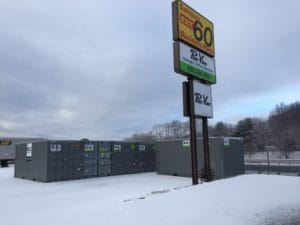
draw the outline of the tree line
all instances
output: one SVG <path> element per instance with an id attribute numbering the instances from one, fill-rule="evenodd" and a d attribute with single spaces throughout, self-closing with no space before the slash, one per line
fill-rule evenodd
<path id="1" fill-rule="evenodd" d="M 288 105 L 281 103 L 274 108 L 266 119 L 254 117 L 255 118 L 245 118 L 240 120 L 235 124 L 226 123 L 221 121 L 218 122 L 214 125 L 209 125 L 209 136 L 217 137 L 221 136 L 224 137 L 242 137 L 243 139 L 244 151 L 251 154 L 256 152 L 270 150 L 278 150 L 285 158 L 289 158 L 291 152 L 296 151 L 300 151 L 300 102 L 296 102 Z M 148 132 L 135 133 L 131 137 L 125 138 L 125 140 L 132 141 L 152 141 L 174 139 L 189 138 L 189 121 L 182 122 L 177 120 L 160 124 L 154 125 L 152 129 Z M 197 137 L 202 137 L 202 127 L 201 120 L 197 120 Z"/>

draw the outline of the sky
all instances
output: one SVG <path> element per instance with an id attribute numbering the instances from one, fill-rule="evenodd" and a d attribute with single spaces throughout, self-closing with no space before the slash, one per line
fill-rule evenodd
<path id="1" fill-rule="evenodd" d="M 62 139 L 79 139 L 83 138 L 112 140 L 127 137 L 136 132 L 150 131 L 153 125 L 174 120 L 186 121 L 182 111 L 182 83 L 187 78 L 174 72 L 173 65 L 171 0 L 150 1 L 138 0 L 125 1 L 117 0 L 104 1 L 100 0 L 54 0 L 50 1 L 30 0 L 0 0 L 0 136 L 33 136 Z M 276 104 L 283 102 L 287 104 L 300 101 L 300 0 L 278 1 L 261 1 L 255 0 L 247 1 L 187 0 L 184 1 L 214 23 L 216 57 L 217 84 L 212 86 L 214 118 L 209 120 L 210 125 L 219 121 L 234 123 L 245 117 L 267 117 Z"/>

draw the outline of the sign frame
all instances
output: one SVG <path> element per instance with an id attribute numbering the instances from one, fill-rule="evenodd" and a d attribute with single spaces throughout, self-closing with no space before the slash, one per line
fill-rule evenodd
<path id="1" fill-rule="evenodd" d="M 196 80 L 193 80 L 193 96 L 194 112 L 194 116 L 198 118 L 202 118 L 205 117 L 209 118 L 213 118 L 213 105 L 212 100 L 211 85 L 205 84 Z M 201 92 L 201 93 L 198 92 L 202 91 Z"/>
<path id="2" fill-rule="evenodd" d="M 182 1 L 180 0 L 176 0 L 172 2 L 172 15 L 173 37 L 174 41 L 180 40 L 195 48 L 200 50 L 213 57 L 215 56 L 215 50 L 214 29 L 214 25 L 212 21 L 211 21 Z M 209 40 L 211 47 L 207 42 L 208 33 L 211 35 Z M 190 34 L 193 33 L 193 35 Z"/>
<path id="3" fill-rule="evenodd" d="M 206 82 L 210 84 L 216 84 L 217 80 L 216 73 L 215 59 L 200 51 L 184 43 L 176 40 L 173 44 L 174 70 L 177 73 L 187 76 L 191 76 L 195 79 Z M 192 51 L 191 56 L 188 56 L 187 53 L 188 49 Z"/>
<path id="4" fill-rule="evenodd" d="M 33 144 L 31 143 L 27 143 L 26 148 L 26 153 L 25 157 L 27 161 L 31 161 L 32 157 Z"/>

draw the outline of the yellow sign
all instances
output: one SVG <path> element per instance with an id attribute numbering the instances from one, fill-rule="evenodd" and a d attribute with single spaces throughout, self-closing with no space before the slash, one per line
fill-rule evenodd
<path id="1" fill-rule="evenodd" d="M 0 145 L 11 145 L 12 141 L 10 140 L 0 140 Z"/>
<path id="2" fill-rule="evenodd" d="M 194 47 L 205 52 L 211 56 L 215 57 L 214 34 L 213 23 L 207 19 L 187 5 L 179 0 L 177 0 L 172 3 L 173 17 L 173 40 L 181 40 Z"/>

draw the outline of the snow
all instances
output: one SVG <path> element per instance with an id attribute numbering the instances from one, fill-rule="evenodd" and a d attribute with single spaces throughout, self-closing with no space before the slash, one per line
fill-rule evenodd
<path id="1" fill-rule="evenodd" d="M 294 221 L 300 219 L 300 177 L 296 177 L 272 175 L 244 175 L 232 178 L 220 180 L 191 187 L 191 178 L 158 175 L 154 173 L 149 173 L 106 177 L 50 183 L 41 183 L 13 178 L 13 167 L 8 168 L 0 168 L 0 224 L 11 225 L 64 225 L 68 224 L 77 225 L 115 224 L 146 225 L 173 225 L 180 224 L 231 225 L 278 224 L 273 222 L 284 218 Z"/>

